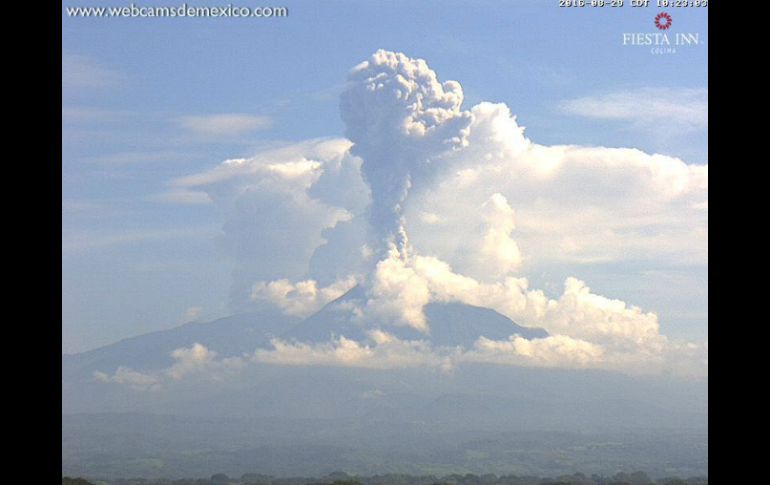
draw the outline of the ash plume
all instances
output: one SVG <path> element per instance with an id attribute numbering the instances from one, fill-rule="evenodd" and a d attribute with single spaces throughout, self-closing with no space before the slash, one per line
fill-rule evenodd
<path id="1" fill-rule="evenodd" d="M 388 241 L 394 241 L 398 247 L 406 244 L 401 235 L 403 205 L 413 185 L 429 178 L 435 170 L 432 157 L 465 145 L 472 118 L 471 114 L 460 109 L 463 99 L 461 84 L 454 81 L 439 82 L 436 75 L 422 59 L 412 59 L 403 54 L 379 50 L 366 61 L 355 67 L 349 74 L 347 89 L 341 94 L 340 108 L 342 118 L 346 125 L 346 135 L 353 143 L 351 153 L 362 158 L 362 177 L 371 189 L 371 203 L 368 214 L 377 256 L 385 256 Z"/>

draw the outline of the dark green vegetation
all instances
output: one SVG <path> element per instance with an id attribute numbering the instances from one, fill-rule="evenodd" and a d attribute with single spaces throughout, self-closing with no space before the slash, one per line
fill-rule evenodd
<path id="1" fill-rule="evenodd" d="M 550 478 L 521 475 L 509 475 L 497 476 L 493 474 L 476 475 L 472 474 L 455 474 L 443 476 L 426 475 L 418 476 L 398 474 L 367 476 L 352 476 L 339 472 L 332 473 L 324 479 L 304 478 L 277 478 L 270 476 L 248 473 L 236 478 L 220 473 L 213 475 L 207 479 L 195 479 L 187 478 L 174 480 L 164 479 L 151 480 L 138 478 L 97 482 L 106 485 L 708 485 L 707 477 L 693 477 L 685 479 L 672 477 L 653 480 L 644 472 L 637 471 L 630 473 L 620 472 L 610 476 L 593 475 L 589 476 L 582 473 L 577 473 Z M 62 485 L 88 485 L 92 483 L 81 479 L 62 478 Z"/>
<path id="2" fill-rule="evenodd" d="M 94 485 L 93 483 L 82 478 L 78 478 L 62 477 L 62 485 Z"/>

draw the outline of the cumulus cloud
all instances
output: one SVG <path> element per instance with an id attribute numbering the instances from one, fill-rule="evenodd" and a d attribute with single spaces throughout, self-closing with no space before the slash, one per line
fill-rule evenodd
<path id="1" fill-rule="evenodd" d="M 308 316 L 315 312 L 328 303 L 338 298 L 356 285 L 357 281 L 353 275 L 325 287 L 319 288 L 316 280 L 306 280 L 292 283 L 287 279 L 282 279 L 269 282 L 256 282 L 252 288 L 251 299 L 256 300 L 267 300 L 278 306 L 287 314 L 297 316 Z"/>
<path id="2" fill-rule="evenodd" d="M 487 363 L 544 367 L 565 366 L 587 367 L 600 361 L 603 351 L 601 346 L 563 336 L 559 336 L 528 340 L 513 334 L 508 340 L 496 341 L 481 337 L 472 349 L 467 350 L 457 347 L 434 347 L 426 340 L 405 341 L 381 330 L 375 330 L 369 333 L 370 342 L 362 343 L 342 337 L 336 338 L 329 342 L 316 344 L 290 343 L 274 340 L 272 350 L 258 350 L 253 357 L 256 362 L 278 365 L 316 365 L 376 368 L 428 367 L 447 372 L 464 363 Z"/>
<path id="3" fill-rule="evenodd" d="M 142 373 L 121 366 L 112 376 L 100 371 L 94 372 L 94 379 L 99 382 L 122 385 L 137 391 L 158 391 L 175 381 L 191 378 L 214 380 L 218 381 L 236 376 L 238 372 L 250 365 L 315 366 L 354 367 L 374 369 L 388 369 L 418 367 L 430 367 L 448 371 L 453 367 L 452 355 L 458 355 L 459 349 L 433 349 L 428 341 L 403 341 L 382 330 L 373 330 L 368 333 L 369 341 L 360 342 L 341 336 L 324 343 L 290 343 L 275 339 L 271 340 L 272 349 L 256 349 L 253 354 L 237 357 L 217 358 L 217 353 L 198 343 L 188 348 L 175 349 L 170 355 L 175 361 L 170 367 L 149 373 Z"/>
<path id="4" fill-rule="evenodd" d="M 251 359 L 251 363 L 273 365 L 351 367 L 377 369 L 410 368 L 419 367 L 449 372 L 461 365 L 477 363 L 534 367 L 591 368 L 613 370 L 640 375 L 664 372 L 681 376 L 705 376 L 708 368 L 707 345 L 688 342 L 670 342 L 659 352 L 643 349 L 625 350 L 565 335 L 553 335 L 543 338 L 527 339 L 515 334 L 501 341 L 480 337 L 471 348 L 435 346 L 427 338 L 416 340 L 402 340 L 383 330 L 369 331 L 368 341 L 358 341 L 341 336 L 332 338 L 329 342 L 310 343 L 273 340 L 271 349 L 257 349 Z"/>
<path id="5" fill-rule="evenodd" d="M 482 362 L 504 364 L 533 365 L 549 367 L 586 367 L 600 363 L 604 352 L 601 346 L 582 340 L 576 339 L 563 335 L 551 336 L 544 338 L 530 340 L 514 335 L 507 340 L 501 341 L 492 340 L 482 337 L 476 342 L 474 350 L 464 355 L 464 360 Z"/>
<path id="6" fill-rule="evenodd" d="M 514 218 L 514 212 L 503 195 L 495 192 L 481 207 L 481 214 L 484 225 L 483 233 L 478 254 L 480 259 L 475 266 L 488 274 L 495 275 L 507 274 L 518 268 L 521 262 L 521 255 L 517 243 L 511 236 L 515 227 Z"/>
<path id="7" fill-rule="evenodd" d="M 451 372 L 460 365 L 477 363 L 537 367 L 600 368 L 618 370 L 633 374 L 646 374 L 663 372 L 683 376 L 703 376 L 707 367 L 707 344 L 675 343 L 667 347 L 664 354 L 645 356 L 634 353 L 619 353 L 598 344 L 564 335 L 554 335 L 543 338 L 527 339 L 515 334 L 501 341 L 480 337 L 471 348 L 434 346 L 427 339 L 404 340 L 380 329 L 369 330 L 366 340 L 358 341 L 343 336 L 335 337 L 326 342 L 308 343 L 272 339 L 270 348 L 258 349 L 251 355 L 218 359 L 216 353 L 199 344 L 171 352 L 175 362 L 171 367 L 150 373 L 141 373 L 121 366 L 112 377 L 102 372 L 94 372 L 94 379 L 100 382 L 123 385 L 137 391 L 158 391 L 175 381 L 191 378 L 219 381 L 233 378 L 249 366 L 269 365 L 280 366 L 314 366 L 380 369 L 428 368 L 443 372 Z"/>
<path id="8" fill-rule="evenodd" d="M 400 249 L 391 241 L 388 257 L 378 262 L 366 288 L 367 299 L 363 309 L 369 319 L 393 325 L 408 325 L 426 334 L 429 330 L 423 310 L 430 301 L 451 302 L 456 301 L 476 306 L 492 308 L 518 322 L 530 326 L 542 326 L 544 316 L 551 303 L 541 290 L 529 290 L 527 278 L 509 276 L 501 281 L 490 283 L 483 283 L 471 277 L 455 272 L 449 264 L 433 256 L 423 256 L 415 252 L 404 235 L 405 243 Z"/>
<path id="9" fill-rule="evenodd" d="M 396 248 L 392 242 L 388 257 L 378 262 L 367 292 L 368 299 L 365 310 L 369 319 L 397 325 L 408 325 L 424 333 L 428 332 L 426 318 L 423 312 L 423 307 L 430 302 L 430 289 L 425 279 L 421 277 L 409 263 L 407 251 Z"/>
<path id="10" fill-rule="evenodd" d="M 131 389 L 145 391 L 149 390 L 156 391 L 161 389 L 171 381 L 179 381 L 189 377 L 202 378 L 212 380 L 222 380 L 233 375 L 244 368 L 249 361 L 243 357 L 231 357 L 219 359 L 216 352 L 199 343 L 194 343 L 191 347 L 174 349 L 170 354 L 174 361 L 172 365 L 165 369 L 158 370 L 148 373 L 143 373 L 124 367 L 119 367 L 112 376 L 98 370 L 93 373 L 95 381 L 117 384 L 127 386 Z"/>
<path id="11" fill-rule="evenodd" d="M 197 342 L 188 348 L 179 348 L 170 353 L 175 362 L 161 374 L 177 381 L 190 376 L 202 377 L 214 380 L 222 380 L 245 368 L 246 362 L 243 357 L 237 357 L 217 358 L 217 352 L 209 349 L 205 346 Z"/>
<path id="12" fill-rule="evenodd" d="M 207 348 L 199 343 L 195 343 L 191 348 L 180 348 L 173 351 L 170 355 L 177 361 L 166 371 L 171 378 L 178 380 L 188 374 L 202 371 L 215 362 L 216 353 Z"/>
<path id="13" fill-rule="evenodd" d="M 707 211 L 699 210 L 708 196 L 708 166 L 689 165 L 676 158 L 660 155 L 651 155 L 635 149 L 536 145 L 524 137 L 515 119 L 506 106 L 483 103 L 471 109 L 474 116 L 466 148 L 446 156 L 441 163 L 450 168 L 433 185 L 410 196 L 405 211 L 406 227 L 415 246 L 449 262 L 461 272 L 482 279 L 491 276 L 482 271 L 470 248 L 479 248 L 479 236 L 484 204 L 494 192 L 503 196 L 516 214 L 515 239 L 521 252 L 523 265 L 531 267 L 541 262 L 643 261 L 704 264 L 707 260 Z M 438 224 L 420 224 L 420 214 L 434 213 Z"/>
<path id="14" fill-rule="evenodd" d="M 140 391 L 155 391 L 161 389 L 160 379 L 154 375 L 141 373 L 125 367 L 120 366 L 112 376 L 100 371 L 96 371 L 93 373 L 95 380 L 100 382 L 111 383 L 128 386 L 132 389 Z"/>
<path id="15" fill-rule="evenodd" d="M 444 367 L 464 362 L 494 362 L 502 364 L 612 368 L 629 371 L 684 367 L 705 371 L 707 346 L 669 341 L 661 332 L 657 314 L 595 293 L 580 278 L 566 278 L 561 296 L 549 297 L 542 290 L 530 288 L 527 271 L 545 262 L 589 263 L 600 261 L 653 262 L 657 264 L 707 264 L 708 167 L 630 148 L 585 147 L 566 145 L 544 146 L 531 142 L 505 104 L 481 103 L 463 111 L 462 87 L 454 81 L 441 82 L 424 61 L 381 50 L 352 70 L 339 104 L 348 139 L 313 140 L 261 152 L 250 158 L 229 160 L 214 169 L 177 180 L 174 187 L 204 192 L 226 217 L 224 229 L 236 260 L 232 300 L 238 305 L 271 302 L 291 315 L 308 315 L 360 282 L 366 299 L 348 304 L 358 320 L 371 328 L 405 324 L 423 333 L 425 341 L 409 342 L 371 333 L 368 343 L 340 337 L 324 344 L 273 342 L 273 350 L 259 349 L 253 359 L 259 363 L 384 367 L 411 364 Z M 494 309 L 522 325 L 544 327 L 551 336 L 530 341 L 517 335 L 502 341 L 479 339 L 472 349 L 439 349 L 429 346 L 430 328 L 423 311 L 429 302 L 457 302 Z M 634 103 L 609 95 L 594 116 L 617 119 L 631 117 Z M 703 93 L 684 93 L 675 117 L 702 116 L 698 102 Z M 590 104 L 586 99 L 564 108 L 576 113 Z"/>
<path id="16" fill-rule="evenodd" d="M 570 363 L 628 370 L 648 359 L 662 359 L 669 347 L 668 339 L 661 334 L 657 315 L 617 300 L 595 294 L 580 280 L 570 277 L 565 281 L 563 294 L 557 299 L 549 298 L 540 290 L 530 289 L 528 279 L 521 277 L 507 277 L 502 281 L 486 283 L 455 272 L 449 264 L 436 258 L 404 253 L 392 245 L 389 257 L 379 262 L 367 292 L 367 300 L 359 309 L 364 318 L 386 325 L 408 325 L 428 335 L 430 331 L 423 309 L 430 302 L 457 302 L 493 309 L 522 325 L 545 328 L 552 336 L 544 340 L 525 341 L 521 338 L 493 346 L 486 340 L 477 350 L 491 350 L 517 349 L 515 359 L 526 357 L 543 365 L 566 365 Z M 504 356 L 495 361 L 501 363 L 514 361 Z"/>
<path id="17" fill-rule="evenodd" d="M 277 365 L 316 365 L 384 369 L 418 367 L 433 367 L 446 370 L 451 369 L 452 363 L 449 356 L 433 350 L 427 341 L 408 341 L 400 340 L 383 331 L 375 330 L 370 333 L 371 343 L 359 342 L 341 336 L 326 343 L 315 344 L 297 343 L 288 343 L 278 340 L 272 340 L 272 350 L 258 349 L 253 356 L 255 362 Z"/>
<path id="18" fill-rule="evenodd" d="M 550 331 L 587 339 L 597 340 L 620 350 L 632 351 L 639 349 L 645 349 L 656 353 L 662 351 L 666 339 L 659 334 L 658 316 L 650 312 L 645 313 L 640 308 L 628 305 L 624 302 L 592 293 L 585 283 L 575 278 L 568 278 L 565 282 L 564 292 L 558 300 L 549 302 L 544 318 Z"/>
<path id="19" fill-rule="evenodd" d="M 264 151 L 250 158 L 228 160 L 208 171 L 177 179 L 173 184 L 177 188 L 204 192 L 225 216 L 224 230 L 230 253 L 235 263 L 232 299 L 235 308 L 240 311 L 252 304 L 252 287 L 257 282 L 281 279 L 302 280 L 308 277 L 308 262 L 318 248 L 326 244 L 325 232 L 353 218 L 354 211 L 361 211 L 366 204 L 368 193 L 359 173 L 360 160 L 347 153 L 350 141 L 334 139 L 330 140 L 314 140 Z M 355 253 L 345 251 L 338 263 L 343 267 L 345 258 L 359 259 Z M 313 275 L 316 280 L 321 279 L 319 275 Z"/>

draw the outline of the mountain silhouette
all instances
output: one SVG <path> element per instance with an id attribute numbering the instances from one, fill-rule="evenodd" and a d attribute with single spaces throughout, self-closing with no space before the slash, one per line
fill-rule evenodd
<path id="1" fill-rule="evenodd" d="M 479 337 L 500 340 L 516 334 L 528 339 L 545 337 L 549 335 L 544 329 L 523 327 L 493 310 L 459 303 L 429 303 L 424 309 L 430 330 L 426 334 L 407 326 L 381 326 L 376 322 L 364 324 L 356 320 L 353 312 L 348 304 L 364 298 L 364 290 L 357 286 L 305 319 L 288 316 L 273 308 L 264 308 L 255 312 L 235 315 L 204 323 L 191 322 L 172 329 L 153 332 L 130 338 L 96 349 L 78 354 L 63 356 L 63 379 L 91 378 L 94 371 L 113 373 L 121 366 L 144 372 L 166 368 L 174 363 L 170 355 L 173 350 L 199 343 L 216 352 L 218 357 L 229 357 L 252 353 L 259 348 L 271 348 L 271 339 L 311 343 L 327 342 L 332 338 L 341 336 L 358 341 L 367 341 L 369 330 L 382 329 L 403 340 L 426 340 L 433 345 L 471 348 Z"/>
<path id="2" fill-rule="evenodd" d="M 498 340 L 517 334 L 527 339 L 548 337 L 548 333 L 544 329 L 524 327 L 493 310 L 454 302 L 447 303 L 434 302 L 425 306 L 424 310 L 429 328 L 429 333 L 423 333 L 411 327 L 405 326 L 390 326 L 381 328 L 403 340 L 427 340 L 435 346 L 447 346 L 469 348 L 481 337 Z M 363 287 L 356 286 L 345 294 L 304 320 L 282 335 L 284 339 L 305 342 L 322 342 L 334 337 L 344 336 L 354 340 L 361 341 L 366 339 L 368 331 L 379 327 L 375 324 L 364 324 L 358 321 L 348 304 L 366 300 Z"/>

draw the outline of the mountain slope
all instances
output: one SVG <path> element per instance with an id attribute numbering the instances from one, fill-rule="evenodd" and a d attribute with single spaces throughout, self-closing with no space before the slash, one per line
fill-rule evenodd
<path id="1" fill-rule="evenodd" d="M 123 366 L 139 371 L 145 371 L 164 368 L 174 363 L 170 355 L 173 350 L 183 347 L 189 347 L 197 342 L 216 352 L 221 357 L 234 356 L 253 352 L 256 348 L 268 346 L 270 340 L 298 322 L 299 318 L 287 316 L 276 310 L 265 309 L 258 312 L 231 316 L 205 323 L 189 323 L 167 330 L 153 332 L 130 338 L 87 352 L 71 355 L 63 355 L 62 360 L 63 379 L 82 377 L 90 377 L 94 371 L 113 373 L 118 367 Z"/>
<path id="2" fill-rule="evenodd" d="M 154 332 L 127 339 L 88 352 L 62 356 L 63 380 L 90 379 L 96 370 L 110 374 L 122 366 L 141 372 L 166 368 L 174 363 L 170 355 L 173 350 L 199 343 L 223 357 L 253 353 L 256 348 L 269 348 L 271 338 L 314 343 L 327 341 L 331 338 L 341 336 L 360 341 L 367 340 L 370 329 L 381 328 L 404 340 L 428 340 L 434 346 L 460 346 L 469 349 L 480 336 L 492 339 L 504 339 L 515 333 L 530 339 L 548 336 L 544 329 L 523 327 L 493 310 L 457 303 L 431 303 L 424 308 L 430 330 L 428 335 L 409 327 L 381 326 L 369 323 L 365 325 L 356 320 L 349 304 L 364 299 L 363 289 L 356 287 L 304 320 L 286 315 L 274 308 L 264 308 L 257 312 L 231 316 L 207 323 L 189 323 L 172 329 Z"/>
<path id="3" fill-rule="evenodd" d="M 544 329 L 523 327 L 493 310 L 459 303 L 443 303 L 435 302 L 427 305 L 424 310 L 430 330 L 428 335 L 406 326 L 397 327 L 389 326 L 384 329 L 401 339 L 410 340 L 428 340 L 435 346 L 459 346 L 469 349 L 477 339 L 482 336 L 492 339 L 504 339 L 515 333 L 529 339 L 547 337 L 548 333 Z M 360 341 L 367 338 L 367 332 L 377 327 L 363 324 L 356 320 L 349 304 L 362 301 L 364 297 L 363 289 L 357 286 L 313 315 L 309 317 L 280 336 L 284 339 L 305 342 L 320 342 L 341 336 Z"/>

